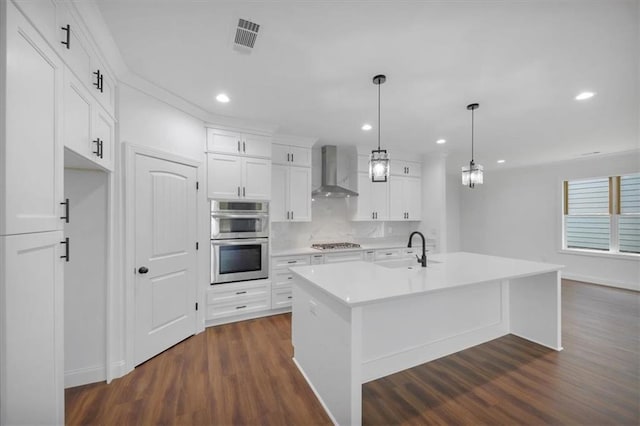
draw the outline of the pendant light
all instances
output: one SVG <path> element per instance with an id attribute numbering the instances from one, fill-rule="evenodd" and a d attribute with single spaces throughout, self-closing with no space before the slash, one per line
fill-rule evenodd
<path id="1" fill-rule="evenodd" d="M 377 150 L 372 150 L 369 163 L 369 175 L 372 182 L 387 182 L 389 174 L 389 156 L 386 150 L 380 150 L 380 85 L 386 81 L 386 75 L 376 75 L 373 79 L 373 83 L 378 86 L 378 146 Z"/>
<path id="2" fill-rule="evenodd" d="M 479 108 L 479 103 L 473 103 L 468 105 L 467 106 L 467 110 L 471 110 L 471 122 L 472 126 L 471 139 L 471 160 L 468 167 L 462 167 L 462 184 L 470 188 L 474 188 L 476 184 L 483 184 L 483 165 L 476 165 L 474 161 L 474 110 Z"/>

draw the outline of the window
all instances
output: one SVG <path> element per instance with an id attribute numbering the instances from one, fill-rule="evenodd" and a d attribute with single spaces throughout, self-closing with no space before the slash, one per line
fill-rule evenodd
<path id="1" fill-rule="evenodd" d="M 611 253 L 640 253 L 640 174 L 568 181 L 564 181 L 564 248 L 593 250 Z"/>

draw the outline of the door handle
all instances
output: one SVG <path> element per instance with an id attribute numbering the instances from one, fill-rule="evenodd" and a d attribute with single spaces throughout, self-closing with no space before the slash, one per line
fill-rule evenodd
<path id="1" fill-rule="evenodd" d="M 143 274 L 144 274 L 148 273 L 149 269 L 147 267 L 143 266 L 138 269 L 138 273 Z"/>
<path id="2" fill-rule="evenodd" d="M 70 218 L 69 211 L 69 198 L 67 198 L 66 197 L 65 202 L 61 202 L 60 205 L 65 205 L 65 215 L 60 217 L 60 219 L 64 219 L 65 221 L 65 223 L 69 223 L 69 216 Z"/>
<path id="3" fill-rule="evenodd" d="M 66 41 L 61 41 L 61 44 L 66 45 L 66 49 L 70 49 L 70 32 L 71 32 L 69 23 L 67 25 L 60 28 L 64 31 L 66 31 Z"/>
<path id="4" fill-rule="evenodd" d="M 62 257 L 61 255 L 60 258 L 65 259 L 66 263 L 70 261 L 70 254 L 69 250 L 70 250 L 69 246 L 70 246 L 68 237 L 66 237 L 65 240 L 60 243 L 65 245 L 65 253 Z"/>

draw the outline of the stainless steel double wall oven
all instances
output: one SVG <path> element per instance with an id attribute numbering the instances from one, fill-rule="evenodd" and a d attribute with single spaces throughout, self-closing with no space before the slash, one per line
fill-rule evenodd
<path id="1" fill-rule="evenodd" d="M 211 200 L 211 281 L 213 285 L 239 281 L 268 278 L 269 248 L 268 240 L 269 230 L 269 207 L 268 202 L 224 201 Z"/>

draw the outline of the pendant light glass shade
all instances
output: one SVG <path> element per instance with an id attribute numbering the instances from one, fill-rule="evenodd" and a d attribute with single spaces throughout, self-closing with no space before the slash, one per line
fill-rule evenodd
<path id="1" fill-rule="evenodd" d="M 474 110 L 480 107 L 478 103 L 468 104 L 467 109 L 471 111 L 472 115 L 471 150 L 471 160 L 468 167 L 464 166 L 461 168 L 462 172 L 462 184 L 470 188 L 474 188 L 476 184 L 483 184 L 483 166 L 475 164 L 474 159 Z"/>
<path id="2" fill-rule="evenodd" d="M 388 154 L 386 150 L 373 150 L 370 157 L 369 166 L 369 174 L 372 182 L 386 182 L 389 175 L 389 158 Z"/>
<path id="3" fill-rule="evenodd" d="M 477 184 L 483 184 L 483 165 L 477 165 L 471 160 L 469 167 L 462 167 L 462 184 L 471 188 L 472 188 Z"/>
<path id="4" fill-rule="evenodd" d="M 369 162 L 369 175 L 372 182 L 387 182 L 390 170 L 389 156 L 386 150 L 380 149 L 380 85 L 386 81 L 386 76 L 382 75 L 376 75 L 373 79 L 373 83 L 378 86 L 378 146 L 377 150 L 372 150 Z"/>

